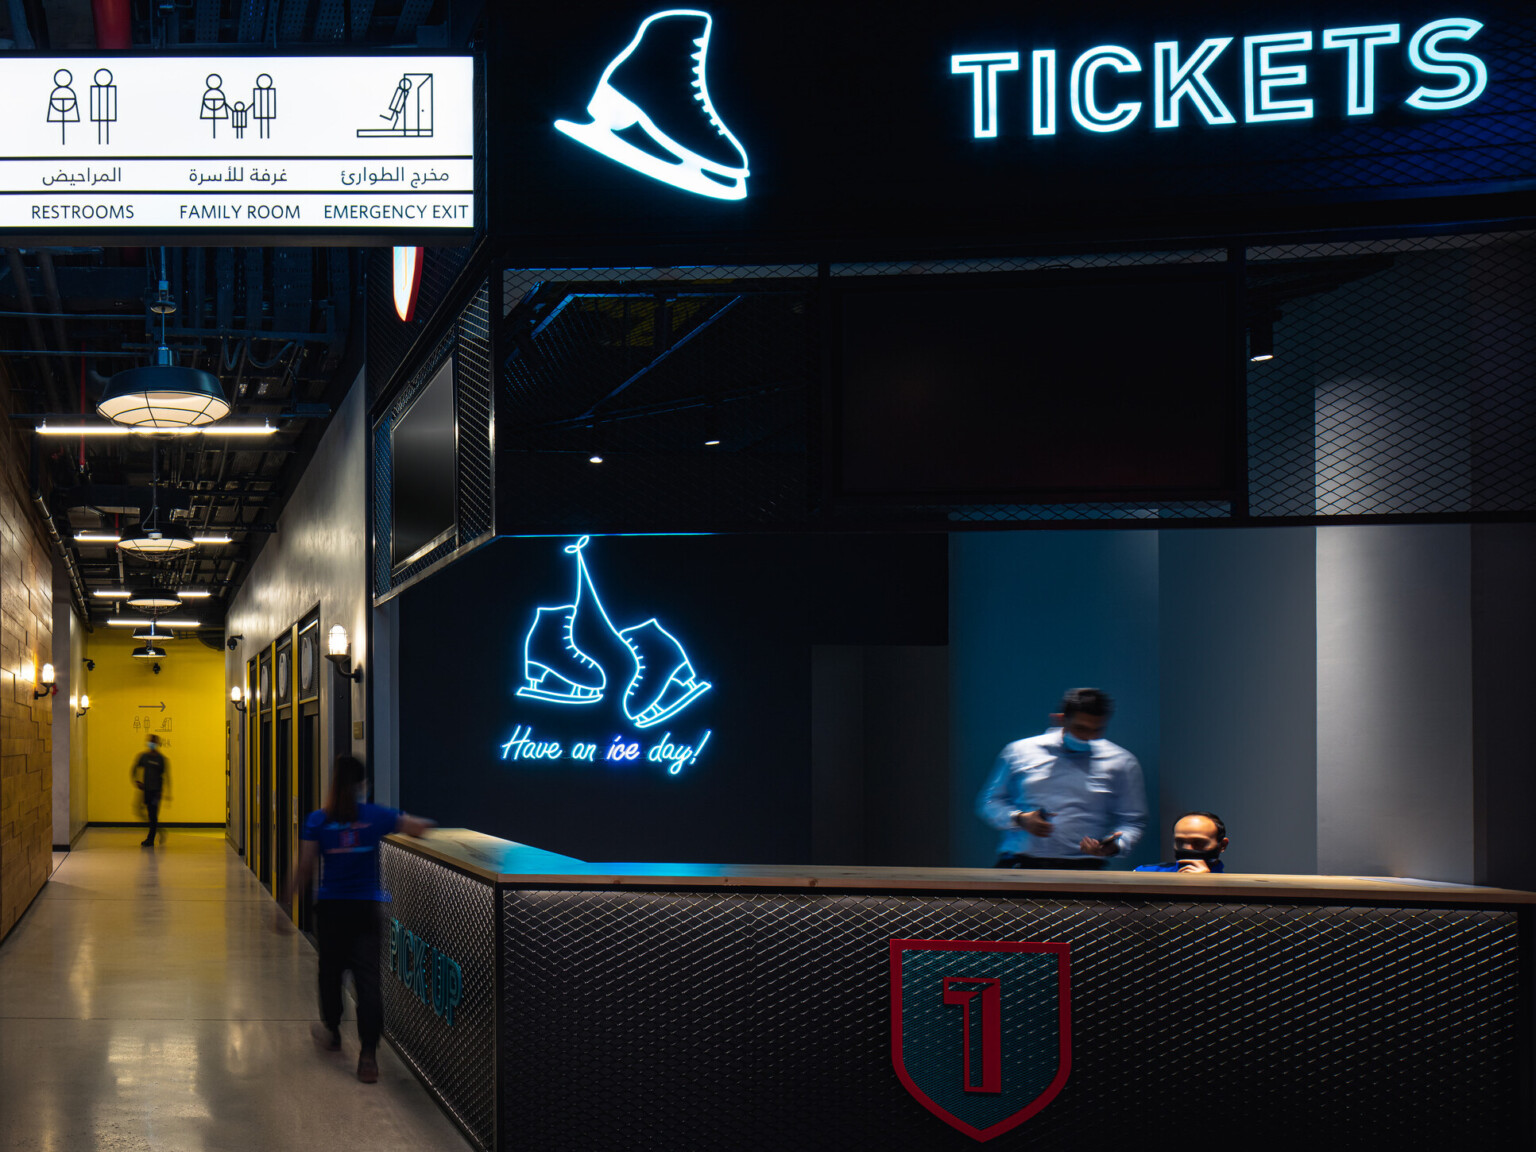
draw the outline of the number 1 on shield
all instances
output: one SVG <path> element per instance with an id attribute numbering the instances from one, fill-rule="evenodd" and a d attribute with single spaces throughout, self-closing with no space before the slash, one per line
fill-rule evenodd
<path id="1" fill-rule="evenodd" d="M 966 1092 L 1001 1093 L 1001 991 L 999 978 L 973 977 L 943 977 L 943 999 L 945 1004 L 961 1006 L 963 1014 L 963 1087 Z M 979 1034 L 981 1080 L 979 1084 L 974 1082 L 972 1069 L 973 1025 Z M 973 1011 L 979 1001 L 979 1009 Z"/>

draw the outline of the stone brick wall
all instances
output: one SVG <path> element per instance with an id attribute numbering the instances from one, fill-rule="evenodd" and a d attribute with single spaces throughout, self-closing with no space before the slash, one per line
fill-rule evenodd
<path id="1" fill-rule="evenodd" d="M 52 649 L 52 564 L 49 547 L 28 491 L 27 473 L 28 445 L 6 422 L 0 422 L 0 940 L 6 936 L 47 880 L 51 864 L 51 699 L 34 699 L 36 668 L 55 659 Z"/>

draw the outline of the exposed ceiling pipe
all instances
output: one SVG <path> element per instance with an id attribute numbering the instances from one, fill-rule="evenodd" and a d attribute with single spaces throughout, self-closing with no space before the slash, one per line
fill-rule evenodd
<path id="1" fill-rule="evenodd" d="M 92 0 L 92 9 L 96 30 L 97 46 L 103 49 L 127 49 L 132 47 L 130 0 Z"/>
<path id="2" fill-rule="evenodd" d="M 18 249 L 11 247 L 6 249 L 9 268 L 23 312 L 27 314 L 26 323 L 34 351 L 46 358 L 40 372 L 45 382 L 49 409 L 58 412 L 68 411 L 64 398 L 68 393 L 67 386 L 60 384 L 60 368 L 52 363 L 51 352 L 44 339 L 41 327 L 36 315 L 37 310 L 25 269 Z M 66 352 L 60 355 L 70 355 Z"/>
<path id="3" fill-rule="evenodd" d="M 90 600 L 74 554 L 61 537 L 45 500 L 40 494 L 33 492 L 33 498 L 39 515 L 46 527 L 52 543 L 59 555 L 63 557 L 70 581 L 71 591 L 77 610 L 83 619 L 90 622 Z"/>
<path id="4" fill-rule="evenodd" d="M 45 249 L 39 249 L 36 254 L 48 308 L 54 318 L 50 321 L 55 342 L 60 349 L 68 349 L 70 345 L 63 321 L 57 317 L 63 313 L 63 303 L 58 284 L 56 272 L 51 254 Z"/>
<path id="5" fill-rule="evenodd" d="M 8 9 L 12 31 L 12 37 L 15 42 L 16 48 L 22 50 L 32 50 L 37 47 L 31 35 L 27 19 L 27 14 L 23 0 L 8 0 Z"/>

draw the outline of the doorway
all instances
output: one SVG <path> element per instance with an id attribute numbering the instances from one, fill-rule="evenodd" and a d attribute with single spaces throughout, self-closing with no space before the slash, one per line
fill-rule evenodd
<path id="1" fill-rule="evenodd" d="M 264 721 L 260 726 L 259 746 L 259 793 L 261 801 L 258 810 L 259 880 L 267 889 L 272 890 L 272 862 L 273 858 L 272 827 L 268 802 L 272 794 L 273 772 L 273 752 L 272 725 Z"/>
<path id="2" fill-rule="evenodd" d="M 308 814 L 320 807 L 319 787 L 321 738 L 320 733 L 320 708 L 317 700 L 301 705 L 298 732 L 297 793 L 298 802 L 296 810 L 300 827 Z M 307 892 L 298 895 L 297 922 L 302 931 L 313 932 L 313 903 Z"/>

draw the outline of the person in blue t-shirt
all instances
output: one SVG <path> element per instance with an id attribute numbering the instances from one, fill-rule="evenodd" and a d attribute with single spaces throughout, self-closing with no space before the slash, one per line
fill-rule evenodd
<path id="1" fill-rule="evenodd" d="M 319 865 L 320 881 L 315 900 L 321 1021 L 310 1027 L 315 1038 L 328 1052 L 341 1050 L 342 975 L 349 967 L 353 973 L 357 1002 L 357 1023 L 361 1050 L 356 1075 L 367 1084 L 378 1081 L 376 1049 L 382 1026 L 382 1001 L 379 978 L 381 932 L 380 903 L 390 900 L 380 885 L 378 843 L 394 831 L 421 837 L 435 822 L 364 801 L 367 777 L 363 764 L 352 756 L 337 757 L 325 807 L 310 814 L 302 828 L 300 850 L 276 914 L 276 928 L 285 932 L 293 930 L 285 912 L 298 886 L 310 887 Z"/>
<path id="2" fill-rule="evenodd" d="M 1178 819 L 1174 827 L 1175 861 L 1139 866 L 1135 871 L 1172 872 L 1191 874 L 1223 873 L 1224 865 L 1220 857 L 1228 845 L 1224 822 L 1215 813 L 1199 811 L 1188 813 Z"/>

